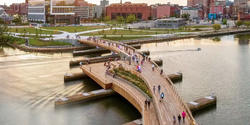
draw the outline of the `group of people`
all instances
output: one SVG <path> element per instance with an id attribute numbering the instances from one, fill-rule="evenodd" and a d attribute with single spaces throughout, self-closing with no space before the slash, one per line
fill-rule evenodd
<path id="1" fill-rule="evenodd" d="M 144 55 L 142 55 L 142 58 L 140 62 L 140 56 L 139 56 L 135 54 L 131 54 L 131 50 L 129 50 L 129 48 L 125 46 L 119 45 L 121 44 L 107 42 L 104 40 L 99 40 L 94 37 L 90 37 L 86 40 L 91 40 L 95 42 L 101 42 L 103 44 L 107 44 L 109 46 L 114 46 L 121 50 L 122 49 L 123 49 L 128 52 L 129 56 L 130 54 L 132 58 L 132 61 L 136 63 L 136 70 L 139 72 L 141 72 L 141 67 L 144 63 L 145 61 L 149 61 L 150 63 L 151 59 Z M 177 120 L 178 120 L 179 125 L 181 122 L 182 119 L 184 123 L 185 122 L 186 114 L 186 113 L 184 110 L 183 112 L 176 117 L 177 116 L 173 116 L 173 120 L 174 124 L 175 124 Z M 163 101 L 165 95 L 164 92 L 161 92 L 161 87 L 162 86 L 158 85 L 158 91 L 160 98 L 160 100 L 158 101 L 162 102 L 162 99 Z M 150 103 L 151 103 L 149 99 L 146 99 L 145 102 L 145 109 L 149 109 L 150 107 Z M 104 64 L 107 68 L 108 71 L 110 68 L 110 61 L 106 62 Z M 152 71 L 156 70 L 155 69 L 155 65 L 153 63 L 152 65 Z M 153 86 L 153 91 L 155 95 L 156 87 L 157 86 Z M 161 68 L 160 73 L 161 76 L 163 74 L 163 70 Z M 136 52 L 134 51 L 136 50 L 132 50 L 132 53 Z"/>
<path id="2" fill-rule="evenodd" d="M 161 87 L 162 86 L 158 85 L 158 92 L 160 96 L 159 102 L 160 102 L 164 99 L 165 95 L 164 92 L 161 92 Z M 153 86 L 153 91 L 155 95 L 155 90 L 156 88 L 157 87 Z"/>
<path id="3" fill-rule="evenodd" d="M 177 116 L 178 122 L 180 125 L 181 121 L 182 119 L 184 123 L 185 122 L 186 114 L 186 112 L 184 110 L 182 113 Z M 173 116 L 173 123 L 176 124 L 176 120 L 177 122 L 176 117 L 176 116 Z"/>

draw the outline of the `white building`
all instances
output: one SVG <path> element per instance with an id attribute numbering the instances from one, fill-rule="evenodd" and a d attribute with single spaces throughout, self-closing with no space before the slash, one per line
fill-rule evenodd
<path id="1" fill-rule="evenodd" d="M 188 7 L 184 7 L 182 10 L 181 8 L 180 15 L 187 14 L 189 14 L 189 16 L 190 14 L 189 19 L 194 20 L 195 19 L 199 19 L 200 18 L 199 15 L 199 9 L 195 8 Z"/>

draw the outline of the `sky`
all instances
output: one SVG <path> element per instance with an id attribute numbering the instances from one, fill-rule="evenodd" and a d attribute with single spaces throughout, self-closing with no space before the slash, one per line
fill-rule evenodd
<path id="1" fill-rule="evenodd" d="M 187 0 L 123 0 L 123 2 L 129 1 L 133 3 L 146 3 L 151 4 L 160 3 L 164 3 L 162 4 L 169 2 L 173 4 L 185 5 L 187 4 Z M 0 5 L 7 4 L 5 5 L 9 5 L 13 3 L 21 3 L 26 1 L 24 0 L 0 0 Z M 87 1 L 90 3 L 96 4 L 98 5 L 100 4 L 100 0 L 84 0 Z M 121 1 L 119 0 L 109 0 L 110 3 L 118 3 Z"/>

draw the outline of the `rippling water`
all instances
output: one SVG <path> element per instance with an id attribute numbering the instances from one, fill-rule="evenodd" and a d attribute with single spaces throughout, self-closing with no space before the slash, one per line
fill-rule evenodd
<path id="1" fill-rule="evenodd" d="M 117 125 L 139 118 L 140 115 L 133 106 L 121 97 L 116 96 L 89 102 L 82 103 L 56 109 L 54 107 L 54 100 L 58 97 L 62 97 L 72 95 L 81 92 L 86 92 L 101 88 L 89 79 L 67 83 L 63 83 L 63 77 L 66 72 L 80 72 L 79 68 L 69 69 L 69 62 L 72 58 L 72 54 L 31 54 L 5 47 L 0 49 L 0 125 L 15 125 L 17 124 L 30 125 Z M 163 68 L 168 74 L 180 71 L 184 74 L 183 81 L 175 85 L 186 102 L 191 101 L 208 95 L 214 92 L 217 97 L 217 106 L 201 112 L 195 115 L 195 119 L 202 125 L 248 125 L 250 122 L 250 76 L 250 67 L 249 34 L 237 36 L 231 35 L 218 38 L 214 42 L 213 38 L 193 39 L 178 40 L 169 42 L 146 44 L 142 46 L 142 50 L 151 50 L 151 58 L 160 58 L 164 60 Z M 200 47 L 202 51 L 195 51 Z"/>
<path id="2" fill-rule="evenodd" d="M 73 95 L 79 92 L 86 92 L 98 89 L 101 89 L 96 83 L 89 79 L 86 79 L 82 81 L 76 81 L 64 84 L 63 77 L 66 72 L 81 72 L 80 68 L 69 69 L 69 62 L 72 58 L 72 54 L 35 54 L 27 53 L 9 48 L 5 47 L 0 49 L 0 123 L 2 125 L 18 125 L 16 124 L 25 125 L 101 125 L 120 124 L 131 121 L 140 117 L 140 115 L 133 106 L 120 96 L 114 96 L 107 98 L 64 107 L 55 109 L 54 104 L 55 98 Z"/>
<path id="3" fill-rule="evenodd" d="M 213 38 L 195 39 L 178 40 L 171 42 L 155 43 L 143 45 L 142 50 L 151 50 L 151 58 L 160 58 L 164 60 L 163 67 L 164 71 L 168 73 L 174 73 L 180 71 L 184 74 L 183 81 L 175 85 L 185 101 L 192 101 L 198 98 L 206 96 L 214 92 L 217 97 L 217 105 L 215 108 L 211 108 L 195 115 L 195 119 L 202 125 L 250 125 L 250 57 L 249 34 L 235 36 L 233 35 L 219 37 L 220 41 L 214 41 Z M 198 48 L 201 48 L 201 51 L 194 51 Z M 240 36 L 240 39 L 236 38 Z"/>

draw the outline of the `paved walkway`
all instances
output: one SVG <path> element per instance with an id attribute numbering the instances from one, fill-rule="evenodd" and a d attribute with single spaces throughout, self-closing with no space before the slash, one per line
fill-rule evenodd
<path id="1" fill-rule="evenodd" d="M 151 67 L 153 63 L 156 67 L 157 65 L 150 61 L 145 61 L 145 62 L 142 66 L 142 73 L 137 74 L 140 75 L 143 80 L 144 78 L 144 80 L 149 88 L 153 96 L 153 103 L 156 113 L 160 125 L 168 125 L 173 124 L 173 117 L 174 115 L 177 119 L 177 115 L 181 114 L 184 111 L 187 115 L 185 122 L 181 123 L 181 124 L 185 125 L 196 124 L 194 119 L 190 111 L 186 105 L 178 94 L 174 87 L 172 83 L 167 77 L 167 75 L 160 75 L 160 70 L 157 66 L 155 72 L 154 70 L 153 72 Z M 142 58 L 143 58 L 141 54 L 134 49 L 129 46 L 119 43 L 108 41 L 101 40 L 93 38 L 89 38 L 86 40 L 80 40 L 80 42 L 86 44 L 94 46 L 98 46 L 121 54 L 126 57 L 124 58 L 129 60 L 132 56 L 137 55 L 139 58 L 139 63 Z M 157 89 L 159 84 L 161 86 L 160 93 L 164 93 L 165 94 L 165 98 L 161 102 L 159 101 L 160 97 L 160 95 Z M 136 69 L 135 68 L 135 66 L 133 62 L 132 65 L 128 65 L 127 61 L 127 65 L 124 67 L 130 70 Z M 146 124 L 151 121 L 145 120 L 144 121 L 145 125 Z M 154 94 L 153 89 L 154 85 L 156 89 L 156 91 Z M 124 60 L 124 64 L 126 64 Z"/>

